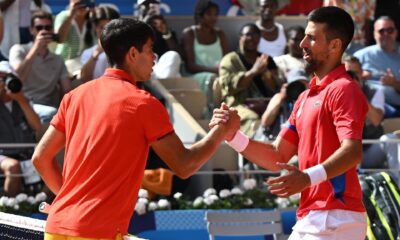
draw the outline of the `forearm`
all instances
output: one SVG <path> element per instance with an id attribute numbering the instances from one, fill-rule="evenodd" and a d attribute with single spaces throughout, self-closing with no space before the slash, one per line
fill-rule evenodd
<path id="1" fill-rule="evenodd" d="M 241 153 L 245 158 L 259 166 L 265 169 L 273 171 L 277 171 L 281 170 L 281 167 L 276 165 L 277 162 L 287 163 L 289 159 L 285 159 L 285 157 L 279 150 L 275 145 L 269 143 L 259 142 L 254 140 L 250 140 L 249 144 L 245 150 Z"/>
<path id="2" fill-rule="evenodd" d="M 353 140 L 344 140 L 340 148 L 333 153 L 329 158 L 322 163 L 323 166 L 327 174 L 327 179 L 331 179 L 344 173 L 350 169 L 356 166 L 361 162 L 362 156 L 362 146 L 361 141 Z"/>
<path id="3" fill-rule="evenodd" d="M 24 60 L 21 61 L 19 65 L 15 66 L 12 66 L 16 69 L 15 70 L 21 81 L 25 82 L 27 80 L 32 68 L 34 57 L 36 54 L 37 53 L 33 50 L 35 49 L 33 47 L 28 53 L 24 59 Z"/>
<path id="4" fill-rule="evenodd" d="M 253 80 L 257 74 L 254 71 L 250 70 L 246 72 L 245 73 L 241 79 L 240 79 L 238 83 L 238 87 L 243 88 L 243 89 L 248 88 L 251 84 Z"/>
<path id="5" fill-rule="evenodd" d="M 83 83 L 84 83 L 93 79 L 93 73 L 97 60 L 97 58 L 94 58 L 92 55 L 90 58 L 84 66 L 82 67 L 80 75 L 81 76 L 80 78 Z"/>
<path id="6" fill-rule="evenodd" d="M 51 161 L 50 165 L 43 165 L 39 164 L 34 166 L 42 178 L 45 183 L 54 194 L 57 195 L 62 185 L 62 173 L 60 168 L 57 163 L 55 157 L 52 161 L 50 159 L 45 161 Z"/>
<path id="7" fill-rule="evenodd" d="M 368 102 L 369 111 L 368 109 L 367 115 L 367 119 L 375 126 L 379 126 L 383 120 L 384 114 L 382 110 L 374 107 L 369 103 Z"/>
<path id="8" fill-rule="evenodd" d="M 42 127 L 39 116 L 36 114 L 26 98 L 24 97 L 22 97 L 18 102 L 21 108 L 22 109 L 26 119 L 27 119 L 29 126 L 36 131 L 40 131 Z"/>
<path id="9" fill-rule="evenodd" d="M 272 125 L 277 118 L 280 112 L 281 107 L 284 99 L 279 95 L 275 95 L 271 100 L 268 105 L 267 108 L 263 114 L 261 120 L 261 125 L 264 127 L 268 127 Z"/>
<path id="10" fill-rule="evenodd" d="M 73 18 L 72 16 L 68 16 L 61 25 L 57 31 L 57 32 L 59 35 L 59 43 L 64 43 L 67 38 L 69 31 L 71 27 L 71 22 Z"/>
<path id="11" fill-rule="evenodd" d="M 183 176 L 184 178 L 188 177 L 192 175 L 196 172 L 209 160 L 219 147 L 224 138 L 224 134 L 219 127 L 211 129 L 209 133 L 202 139 L 187 149 L 182 157 L 181 161 L 183 169 Z"/>
<path id="12" fill-rule="evenodd" d="M 35 149 L 34 153 L 32 157 L 32 162 L 35 167 L 50 190 L 56 194 L 58 193 L 62 185 L 62 174 L 60 168 L 57 163 L 55 157 L 60 150 L 64 147 L 65 143 L 65 133 L 58 131 L 54 126 L 50 125 L 44 135 Z"/>
<path id="13" fill-rule="evenodd" d="M 1 2 L 0 5 L 0 10 L 4 12 L 5 11 L 10 7 L 8 6 L 10 6 L 16 1 L 14 0 L 5 0 Z"/>

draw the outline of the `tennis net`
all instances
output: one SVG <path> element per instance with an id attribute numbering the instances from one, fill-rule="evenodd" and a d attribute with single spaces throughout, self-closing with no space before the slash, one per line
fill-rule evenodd
<path id="1" fill-rule="evenodd" d="M 0 212 L 0 239 L 3 240 L 43 240 L 44 236 L 44 229 L 46 221 L 22 216 L 16 215 Z"/>

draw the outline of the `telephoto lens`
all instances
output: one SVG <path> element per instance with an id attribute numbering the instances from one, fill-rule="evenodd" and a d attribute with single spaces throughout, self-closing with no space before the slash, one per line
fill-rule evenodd
<path id="1" fill-rule="evenodd" d="M 20 91 L 21 91 L 22 87 L 22 83 L 20 79 L 13 74 L 9 73 L 3 79 L 4 82 L 6 86 L 12 93 L 16 93 Z"/>

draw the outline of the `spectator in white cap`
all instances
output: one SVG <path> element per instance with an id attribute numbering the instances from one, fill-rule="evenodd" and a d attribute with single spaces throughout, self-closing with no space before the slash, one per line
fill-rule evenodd
<path id="1" fill-rule="evenodd" d="M 0 122 L 0 143 L 36 143 L 36 133 L 41 130 L 41 125 L 40 120 L 21 90 L 21 86 L 20 82 L 16 76 L 14 71 L 7 61 L 2 61 L 0 64 Z M 23 187 L 21 176 L 14 176 L 22 173 L 19 161 L 30 159 L 34 149 L 29 149 L 19 148 L 15 149 L 9 148 L 4 149 L 0 149 L 0 172 L 5 175 L 5 179 L 3 188 L 6 195 L 13 197 L 22 191 L 22 185 Z"/>
<path id="2" fill-rule="evenodd" d="M 308 88 L 308 84 L 309 78 L 303 69 L 291 69 L 287 74 L 287 83 L 282 85 L 280 92 L 275 94 L 271 99 L 261 119 L 261 124 L 260 128 L 263 132 L 263 138 L 265 137 L 270 140 L 275 139 L 281 129 L 281 125 L 285 123 L 290 115 L 292 111 L 294 103 L 297 99 L 301 92 L 302 92 Z M 258 137 L 260 134 L 257 134 Z"/>

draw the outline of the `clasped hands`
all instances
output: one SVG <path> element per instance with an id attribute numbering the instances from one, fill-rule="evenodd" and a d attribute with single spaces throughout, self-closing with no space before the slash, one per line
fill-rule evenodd
<path id="1" fill-rule="evenodd" d="M 232 140 L 236 133 L 240 128 L 240 118 L 238 114 L 236 109 L 232 108 L 230 108 L 224 103 L 222 103 L 220 108 L 218 108 L 214 109 L 212 119 L 210 120 L 209 127 L 211 129 L 219 125 L 224 128 L 225 132 L 225 137 L 223 138 L 227 141 L 228 141 Z"/>

